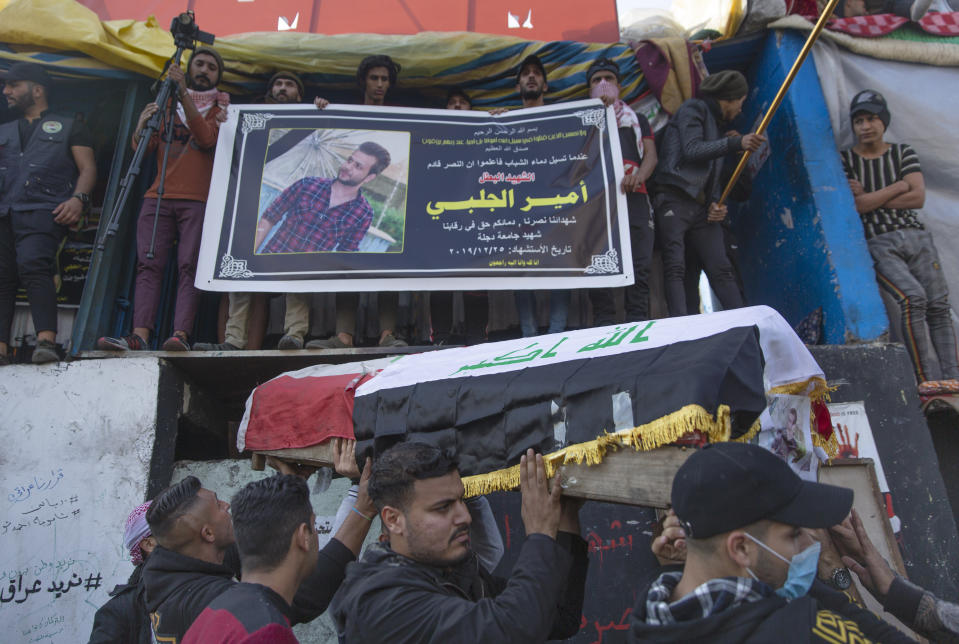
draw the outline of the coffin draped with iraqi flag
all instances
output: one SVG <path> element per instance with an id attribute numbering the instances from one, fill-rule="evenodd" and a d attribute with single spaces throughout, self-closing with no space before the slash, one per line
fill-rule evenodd
<path id="1" fill-rule="evenodd" d="M 759 417 L 770 394 L 804 394 L 817 401 L 828 394 L 824 374 L 789 324 L 772 308 L 761 306 L 717 313 L 625 324 L 340 365 L 318 365 L 281 375 L 252 391 L 238 435 L 238 448 L 259 451 L 309 447 L 334 437 L 356 438 L 358 460 L 377 455 L 399 441 L 420 441 L 456 452 L 468 496 L 517 487 L 519 457 L 530 447 L 544 454 L 549 473 L 565 463 L 599 464 L 608 450 L 628 447 L 645 451 L 692 436 L 708 441 L 749 440 L 759 431 Z M 814 442 L 834 454 L 834 437 L 814 433 Z"/>

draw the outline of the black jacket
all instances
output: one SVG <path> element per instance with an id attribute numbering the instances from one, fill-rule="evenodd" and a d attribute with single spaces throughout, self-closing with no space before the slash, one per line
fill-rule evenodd
<path id="1" fill-rule="evenodd" d="M 392 644 L 411 643 L 461 644 L 490 642 L 527 644 L 571 637 L 579 630 L 588 561 L 585 542 L 577 535 L 560 533 L 556 540 L 536 533 L 527 537 L 509 580 L 494 579 L 480 567 L 474 556 L 456 570 L 442 569 L 419 563 L 395 553 L 387 546 L 376 544 L 366 549 L 361 560 L 348 566 L 346 579 L 330 607 L 341 643 L 353 644 L 387 642 Z"/>
<path id="2" fill-rule="evenodd" d="M 628 642 L 670 642 L 724 644 L 810 643 L 875 642 L 890 644 L 915 642 L 908 636 L 850 601 L 844 594 L 815 581 L 808 595 L 788 602 L 776 594 L 758 601 L 745 603 L 710 617 L 664 626 L 646 625 L 646 597 L 649 586 L 642 588 L 632 615 Z"/>
<path id="3" fill-rule="evenodd" d="M 152 644 L 152 635 L 148 613 L 144 603 L 142 577 L 143 564 L 135 568 L 126 584 L 117 585 L 110 593 L 110 599 L 96 612 L 90 637 L 89 644 Z"/>
<path id="4" fill-rule="evenodd" d="M 741 136 L 726 137 L 720 130 L 720 114 L 718 104 L 713 99 L 687 99 L 672 117 L 665 128 L 657 148 L 658 161 L 653 179 L 657 191 L 665 187 L 678 190 L 706 205 L 718 201 L 722 193 L 724 157 L 728 154 L 741 151 Z"/>
<path id="5" fill-rule="evenodd" d="M 143 578 L 146 608 L 155 621 L 154 629 L 158 640 L 175 644 L 180 641 L 195 619 L 215 598 L 235 584 L 234 571 L 225 566 L 195 559 L 158 546 L 150 555 L 144 567 Z M 292 610 L 292 624 L 310 621 L 325 611 L 331 599 L 343 580 L 347 564 L 354 559 L 353 553 L 338 540 L 332 539 L 320 552 L 316 569 L 302 584 L 294 599 Z"/>

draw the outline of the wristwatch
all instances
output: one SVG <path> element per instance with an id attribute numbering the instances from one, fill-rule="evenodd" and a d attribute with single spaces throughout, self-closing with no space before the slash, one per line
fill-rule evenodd
<path id="1" fill-rule="evenodd" d="M 835 588 L 839 590 L 845 590 L 849 588 L 852 583 L 852 578 L 848 569 L 843 567 L 833 569 L 830 578 L 830 584 Z"/>
<path id="2" fill-rule="evenodd" d="M 72 197 L 80 200 L 82 204 L 84 209 L 87 209 L 90 205 L 91 199 L 89 194 L 80 192 L 72 195 Z"/>

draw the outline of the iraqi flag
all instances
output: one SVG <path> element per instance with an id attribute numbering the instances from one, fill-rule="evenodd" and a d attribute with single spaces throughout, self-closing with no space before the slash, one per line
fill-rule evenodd
<path id="1" fill-rule="evenodd" d="M 293 448 L 304 448 L 319 444 L 333 438 L 353 438 L 353 420 L 354 397 L 357 387 L 400 358 L 390 357 L 366 361 L 337 364 L 321 364 L 282 374 L 256 387 L 246 401 L 246 408 L 237 433 L 237 450 L 268 451 Z"/>
<path id="2" fill-rule="evenodd" d="M 607 450 L 625 446 L 650 450 L 697 431 L 712 441 L 747 439 L 759 431 L 758 417 L 766 406 L 766 393 L 803 393 L 814 396 L 826 388 L 823 373 L 787 322 L 770 307 L 752 307 L 733 311 L 603 327 L 407 356 L 394 362 L 356 389 L 353 414 L 358 460 L 377 455 L 399 441 L 419 441 L 456 452 L 468 496 L 518 486 L 518 461 L 528 447 L 546 455 L 548 470 L 569 462 L 599 463 Z"/>

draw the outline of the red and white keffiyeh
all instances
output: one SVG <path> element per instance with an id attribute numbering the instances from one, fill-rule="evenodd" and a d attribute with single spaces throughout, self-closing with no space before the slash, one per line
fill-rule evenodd
<path id="1" fill-rule="evenodd" d="M 205 117 L 208 112 L 216 105 L 224 110 L 229 106 L 230 98 L 228 93 L 220 91 L 214 88 L 214 89 L 202 91 L 187 89 L 187 92 L 198 110 L 201 116 Z M 184 108 L 182 103 L 177 102 L 177 114 L 181 122 L 189 128 Z"/>

